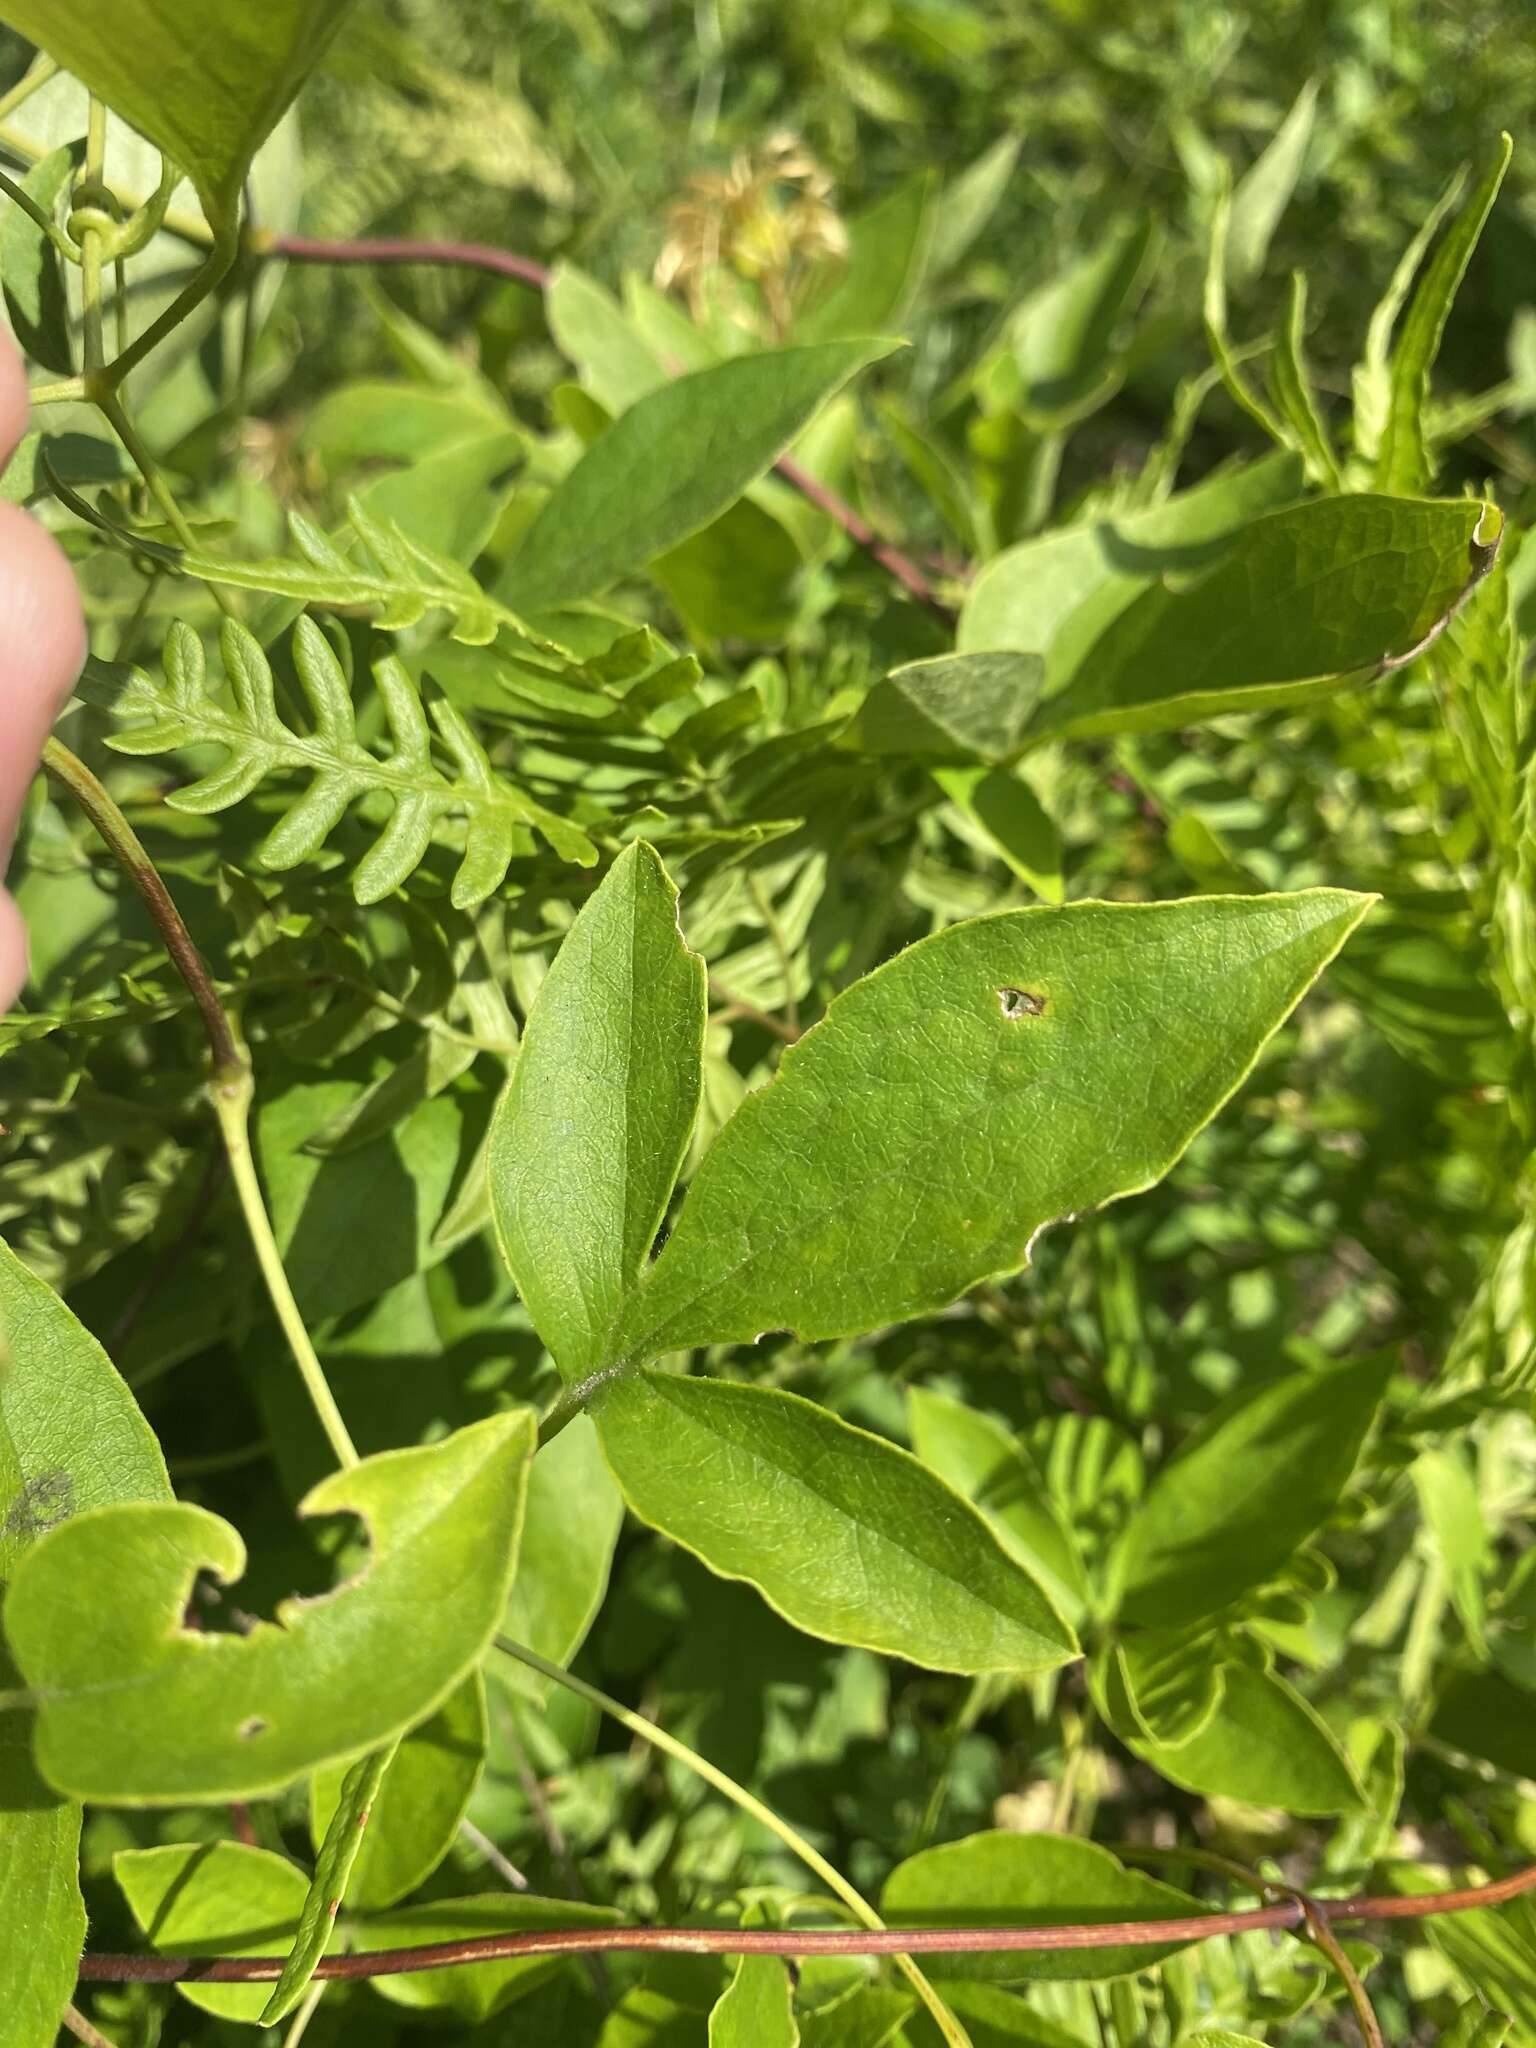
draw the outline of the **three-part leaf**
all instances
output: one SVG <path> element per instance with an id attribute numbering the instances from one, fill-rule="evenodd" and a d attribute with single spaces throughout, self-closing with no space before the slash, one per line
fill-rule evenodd
<path id="1" fill-rule="evenodd" d="M 502 1616 L 513 1567 L 534 1426 L 521 1409 L 471 1425 L 433 1446 L 386 1452 L 322 1481 L 300 1505 L 310 1515 L 354 1513 L 368 1528 L 371 1552 L 363 1569 L 329 1595 L 280 1603 L 275 1622 L 256 1621 L 246 1635 L 216 1634 L 187 1627 L 185 1617 L 201 1572 L 230 1584 L 245 1568 L 245 1549 L 232 1526 L 202 1509 L 178 1503 L 104 1507 L 73 1518 L 37 1541 L 16 1572 L 5 1607 L 5 1626 L 17 1664 L 39 1698 L 37 1764 L 50 1783 L 83 1799 L 138 1805 L 251 1796 L 276 1789 L 321 1764 L 375 1747 L 428 1714 L 482 1657 Z"/>
<path id="2" fill-rule="evenodd" d="M 1008 1555 L 982 1517 L 914 1456 L 799 1397 L 771 1389 L 645 1372 L 617 1378 L 594 1406 L 603 1447 L 636 1514 L 695 1552 L 720 1575 L 745 1579 L 796 1627 L 828 1639 L 872 1648 L 932 1668 L 964 1672 L 1045 1670 L 1077 1655 L 1074 1635 L 1030 1576 Z"/>
<path id="3" fill-rule="evenodd" d="M 1151 905 L 1078 904 L 979 917 L 918 943 L 838 997 L 819 1026 L 785 1053 L 775 1080 L 743 1104 L 704 1159 L 670 1239 L 634 1297 L 612 1350 L 629 1358 L 789 1329 L 808 1340 L 854 1333 L 940 1307 L 982 1278 L 1022 1267 L 1038 1229 L 1154 1184 L 1242 1081 L 1266 1041 L 1366 912 L 1369 899 L 1332 890 L 1257 898 L 1210 898 Z"/>
<path id="4" fill-rule="evenodd" d="M 611 1337 L 649 1256 L 698 1111 L 705 1012 L 705 965 L 684 943 L 678 925 L 676 891 L 653 849 L 641 842 L 626 849 L 572 925 L 540 990 L 490 1138 L 490 1180 L 493 1211 L 505 1258 L 539 1331 L 567 1379 L 577 1379 L 612 1360 Z"/>

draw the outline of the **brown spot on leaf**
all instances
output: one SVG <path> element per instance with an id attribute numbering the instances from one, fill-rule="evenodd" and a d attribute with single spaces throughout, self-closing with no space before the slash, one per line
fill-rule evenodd
<path id="1" fill-rule="evenodd" d="M 1046 1007 L 1046 999 L 1044 995 L 1009 986 L 1000 988 L 997 992 L 1003 1016 L 1011 1020 L 1042 1015 Z"/>

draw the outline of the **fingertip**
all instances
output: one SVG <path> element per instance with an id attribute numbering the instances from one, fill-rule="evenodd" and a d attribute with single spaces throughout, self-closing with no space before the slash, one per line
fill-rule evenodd
<path id="1" fill-rule="evenodd" d="M 16 904 L 8 892 L 0 887 L 0 1014 L 12 1008 L 25 981 L 27 972 L 27 944 L 25 928 Z"/>
<path id="2" fill-rule="evenodd" d="M 0 462 L 7 460 L 25 431 L 28 409 L 28 393 L 26 372 L 13 338 L 5 328 L 0 327 Z"/>

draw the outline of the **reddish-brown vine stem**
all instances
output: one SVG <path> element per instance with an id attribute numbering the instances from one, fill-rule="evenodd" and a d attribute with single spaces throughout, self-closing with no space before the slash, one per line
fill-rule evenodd
<path id="1" fill-rule="evenodd" d="M 299 236 L 256 233 L 248 244 L 258 258 L 320 263 L 377 265 L 422 264 L 471 268 L 498 275 L 543 293 L 550 281 L 549 269 L 526 257 L 481 243 L 402 239 L 325 240 Z M 916 601 L 951 626 L 955 616 L 914 561 L 899 548 L 880 537 L 849 503 L 786 456 L 774 464 L 778 474 L 836 525 Z"/>
<path id="2" fill-rule="evenodd" d="M 1490 1884 L 1440 1892 L 1325 1900 L 1295 1897 L 1268 1906 L 1155 1921 L 1090 1923 L 1054 1926 L 780 1930 L 661 1927 L 550 1929 L 323 1958 L 315 1976 L 326 1979 L 355 1979 L 409 1973 L 514 1957 L 625 1951 L 804 1957 L 1062 1950 L 1154 1946 L 1259 1930 L 1290 1930 L 1408 1919 L 1493 1907 L 1536 1889 L 1536 1864 Z M 86 1954 L 81 1961 L 82 1981 L 260 1982 L 276 1980 L 285 1959 Z"/>

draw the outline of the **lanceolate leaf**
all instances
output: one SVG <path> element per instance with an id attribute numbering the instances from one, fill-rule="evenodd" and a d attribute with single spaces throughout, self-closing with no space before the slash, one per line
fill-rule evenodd
<path id="1" fill-rule="evenodd" d="M 1477 500 L 1426 501 L 1359 495 L 1324 499 L 1270 514 L 1245 528 L 1215 563 L 1184 588 L 1167 581 L 1151 586 L 1084 651 L 1070 678 L 1041 707 L 1030 727 L 1031 741 L 1166 730 L 1235 711 L 1256 711 L 1292 703 L 1404 664 L 1434 636 L 1493 560 L 1500 515 Z"/>
<path id="2" fill-rule="evenodd" d="M 5 1610 L 6 1628 L 19 1668 L 40 1697 L 37 1761 L 51 1783 L 82 1798 L 130 1805 L 241 1797 L 274 1790 L 322 1763 L 376 1746 L 430 1712 L 478 1661 L 501 1619 L 513 1567 L 533 1425 L 521 1409 L 472 1425 L 432 1447 L 386 1452 L 320 1483 L 301 1504 L 306 1514 L 356 1513 L 368 1528 L 371 1552 L 362 1570 L 329 1595 L 280 1603 L 275 1622 L 258 1621 L 242 1636 L 194 1630 L 184 1620 L 200 1571 L 230 1584 L 245 1570 L 245 1550 L 233 1527 L 204 1510 L 180 1504 L 100 1508 L 63 1524 L 37 1543 L 15 1575 Z"/>
<path id="3" fill-rule="evenodd" d="M 1033 1580 L 1009 1557 L 978 1513 L 911 1455 L 794 1395 L 744 1385 L 645 1373 L 615 1380 L 602 1392 L 595 1409 L 603 1445 L 632 1509 L 724 1576 L 748 1580 L 796 1627 L 831 1640 L 860 1645 L 937 1669 L 969 1672 L 1042 1670 L 1076 1656 L 1074 1635 Z"/>
<path id="4" fill-rule="evenodd" d="M 1424 415 L 1429 393 L 1429 381 L 1451 306 L 1496 198 L 1512 153 L 1512 139 L 1505 133 L 1460 210 L 1453 216 L 1416 290 L 1391 359 L 1388 405 L 1376 467 L 1376 486 L 1383 491 L 1409 493 L 1424 490 L 1432 473 L 1426 439 Z"/>
<path id="5" fill-rule="evenodd" d="M 1266 898 L 1211 898 L 1156 905 L 1081 904 L 980 917 L 920 942 L 837 998 L 819 1026 L 785 1054 L 775 1081 L 745 1101 L 704 1159 L 672 1236 L 635 1297 L 613 1351 L 629 1357 L 789 1329 L 808 1339 L 854 1333 L 941 1306 L 983 1277 L 1022 1267 L 1038 1229 L 1155 1183 L 1242 1080 L 1266 1040 L 1365 914 L 1368 898 L 1322 889 Z"/>
<path id="6" fill-rule="evenodd" d="M 0 0 L 0 18 L 37 44 L 183 168 L 195 182 L 210 218 L 231 226 L 250 161 L 337 30 L 350 0 L 265 0 L 256 8 L 241 0 L 200 0 L 195 12 L 171 0 Z"/>
<path id="7" fill-rule="evenodd" d="M 1106 1849 L 1060 1836 L 992 1831 L 921 1852 L 896 1866 L 880 1899 L 883 1917 L 892 1925 L 979 1925 L 1038 1926 L 1086 1922 L 1142 1921 L 1186 1917 L 1203 1910 L 1190 1896 L 1121 1865 Z M 1009 1982 L 1111 1979 L 1155 1964 L 1186 1944 L 1172 1943 L 1161 1946 L 937 1956 L 931 1959 L 935 1975 Z"/>
<path id="8" fill-rule="evenodd" d="M 1138 1624 L 1165 1626 L 1211 1614 L 1266 1578 L 1327 1518 L 1347 1482 L 1391 1375 L 1391 1358 L 1384 1354 L 1325 1372 L 1294 1373 L 1226 1404 L 1159 1476 L 1127 1527 L 1122 1551 L 1120 1612 Z"/>
<path id="9" fill-rule="evenodd" d="M 385 758 L 361 744 L 348 680 L 320 628 L 306 616 L 294 628 L 293 657 L 314 723 L 307 733 L 290 726 L 278 712 L 270 664 L 255 637 L 235 620 L 225 621 L 220 645 L 235 702 L 223 706 L 208 691 L 201 641 L 189 627 L 175 622 L 166 641 L 163 682 L 137 669 L 115 672 L 93 665 L 93 684 L 118 716 L 142 721 L 113 735 L 110 743 L 123 754 L 155 754 L 208 743 L 223 747 L 226 757 L 214 771 L 169 795 L 173 807 L 196 814 L 215 813 L 243 800 L 273 777 L 305 775 L 309 783 L 269 832 L 256 858 L 279 873 L 312 858 L 347 812 L 372 794 L 391 799 L 393 809 L 375 844 L 352 871 L 353 896 L 363 904 L 378 901 L 410 877 L 445 824 L 463 833 L 463 855 L 452 889 L 456 906 L 473 909 L 499 888 L 514 855 L 533 852 L 536 832 L 562 860 L 593 865 L 597 850 L 584 832 L 536 802 L 495 769 L 466 719 L 446 697 L 434 696 L 428 710 L 402 662 L 385 655 L 373 671 L 394 746 Z"/>
<path id="10" fill-rule="evenodd" d="M 347 1898 L 353 1909 L 368 1911 L 390 1907 L 432 1875 L 451 1845 L 482 1772 L 487 1736 L 483 1679 L 477 1670 L 426 1719 L 402 1736 L 390 1767 L 374 1797 L 369 1824 L 362 1832 L 348 1881 Z M 317 1849 L 330 1837 L 346 1784 L 356 1766 L 336 1765 L 316 1773 L 310 1787 L 310 1830 Z"/>
<path id="11" fill-rule="evenodd" d="M 353 1762 L 342 1781 L 338 1801 L 320 1849 L 291 1950 L 282 1973 L 260 2015 L 259 2024 L 272 2027 L 298 2005 L 333 1934 L 336 1917 L 347 1894 L 349 1878 L 371 1819 L 371 1810 L 396 1753 L 397 1744 L 393 1741 Z"/>
<path id="12" fill-rule="evenodd" d="M 511 587 L 523 612 L 545 609 L 601 590 L 697 532 L 739 497 L 771 464 L 825 401 L 865 365 L 890 350 L 887 342 L 860 340 L 757 353 L 684 376 L 641 398 L 600 436 L 539 513 L 513 563 Z"/>
<path id="13" fill-rule="evenodd" d="M 0 1589 L 42 1534 L 76 1513 L 116 1502 L 169 1501 L 170 1490 L 160 1449 L 130 1394 L 100 1346 L 58 1297 L 0 1241 Z M 8 2048 L 51 2048 L 75 1980 L 87 1924 L 78 1881 L 79 1806 L 53 1793 L 39 1778 L 32 1758 L 33 1716 L 14 1709 L 0 1712 L 0 2020 L 0 2041 Z M 22 1683 L 0 1637 L 0 1693 Z"/>
<path id="14" fill-rule="evenodd" d="M 575 1379 L 611 1361 L 611 1337 L 654 1243 L 699 1108 L 706 976 L 702 960 L 688 949 L 679 933 L 676 891 L 653 848 L 638 842 L 620 856 L 565 938 L 529 1018 L 514 1073 L 493 1128 L 490 1159 L 492 1203 L 504 1255 L 538 1329 L 565 1377 Z"/>

